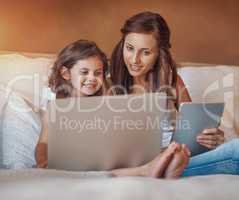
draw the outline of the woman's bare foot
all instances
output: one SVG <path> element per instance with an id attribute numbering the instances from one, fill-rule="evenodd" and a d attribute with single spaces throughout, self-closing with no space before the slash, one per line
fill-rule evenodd
<path id="1" fill-rule="evenodd" d="M 190 153 L 188 149 L 187 149 L 185 145 L 181 145 L 174 142 L 172 142 L 165 151 L 161 153 L 154 159 L 146 164 L 145 165 L 133 168 L 116 169 L 111 171 L 112 175 L 115 176 L 119 177 L 124 176 L 142 176 L 158 178 L 175 178 L 181 175 L 183 169 L 187 166 Z"/>
<path id="2" fill-rule="evenodd" d="M 145 165 L 133 168 L 129 168 L 117 169 L 111 171 L 111 173 L 112 175 L 117 177 L 128 176 L 142 176 L 159 178 L 162 177 L 166 169 L 173 158 L 174 155 L 177 149 L 179 149 L 180 145 L 175 143 L 173 143 L 169 145 L 169 146 L 165 151 L 161 153 L 154 159 L 146 164 Z"/>
<path id="3" fill-rule="evenodd" d="M 172 178 L 176 178 L 180 176 L 185 168 L 187 167 L 189 161 L 190 153 L 189 149 L 184 145 L 181 145 L 180 148 L 177 149 L 174 155 L 166 169 L 163 176 L 166 178 L 170 179 Z"/>
<path id="4" fill-rule="evenodd" d="M 145 165 L 144 167 L 146 170 L 145 176 L 153 177 L 155 178 L 159 178 L 163 177 L 165 171 L 168 167 L 169 165 L 172 161 L 176 152 L 180 150 L 180 145 L 174 142 L 172 143 L 171 143 L 165 151 L 161 153 L 154 159 Z"/>

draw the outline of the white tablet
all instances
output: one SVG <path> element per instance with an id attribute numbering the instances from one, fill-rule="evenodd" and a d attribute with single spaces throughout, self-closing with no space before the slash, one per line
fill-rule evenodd
<path id="1" fill-rule="evenodd" d="M 208 151 L 209 151 L 209 149 L 201 145 L 196 141 L 196 137 L 205 129 L 210 128 L 215 128 L 219 126 L 222 114 L 223 114 L 224 107 L 224 103 L 184 103 L 180 105 L 180 106 L 176 124 L 176 128 L 175 133 L 172 140 L 182 144 L 186 144 L 189 148 L 192 156 Z"/>

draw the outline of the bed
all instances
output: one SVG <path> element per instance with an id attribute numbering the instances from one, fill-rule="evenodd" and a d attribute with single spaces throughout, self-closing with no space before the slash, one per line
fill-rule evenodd
<path id="1" fill-rule="evenodd" d="M 41 91 L 47 80 L 50 68 L 54 61 L 54 55 L 32 54 L 24 54 L 16 52 L 2 52 L 0 55 L 0 121 L 1 125 L 0 140 L 1 149 L 0 154 L 1 161 L 0 166 L 0 197 L 7 200 L 16 199 L 90 199 L 163 199 L 184 199 L 238 199 L 239 195 L 238 184 L 239 186 L 239 176 L 231 175 L 219 175 L 201 176 L 168 180 L 139 177 L 129 177 L 119 178 L 113 177 L 107 172 L 73 172 L 67 171 L 35 169 L 34 149 L 38 139 L 41 126 L 38 111 L 40 105 Z M 222 120 L 221 127 L 225 132 L 227 141 L 239 136 L 239 92 L 237 87 L 239 84 L 239 66 L 214 65 L 193 63 L 182 63 L 178 71 L 185 83 L 194 102 L 207 101 L 205 102 L 225 101 L 226 105 Z M 22 110 L 14 110 L 8 105 L 20 105 Z M 29 112 L 22 112 L 27 108 Z"/>

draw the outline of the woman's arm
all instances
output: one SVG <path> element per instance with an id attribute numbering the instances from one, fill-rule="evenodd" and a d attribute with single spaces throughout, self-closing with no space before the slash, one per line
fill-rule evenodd
<path id="1" fill-rule="evenodd" d="M 183 81 L 179 75 L 177 77 L 176 87 L 177 103 L 178 107 L 181 103 L 186 102 L 190 102 L 192 101 L 190 97 L 189 93 Z"/>

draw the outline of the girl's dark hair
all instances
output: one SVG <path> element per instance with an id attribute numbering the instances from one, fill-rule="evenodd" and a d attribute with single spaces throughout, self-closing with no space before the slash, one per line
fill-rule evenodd
<path id="1" fill-rule="evenodd" d="M 121 30 L 122 38 L 113 51 L 111 58 L 111 65 L 110 70 L 111 80 L 113 85 L 122 87 L 129 93 L 132 85 L 133 85 L 133 77 L 129 73 L 123 58 L 123 49 L 126 35 L 130 33 L 140 33 L 153 34 L 157 41 L 159 54 L 158 58 L 152 70 L 147 73 L 146 79 L 149 83 L 151 92 L 162 91 L 167 92 L 168 96 L 173 96 L 171 89 L 166 88 L 175 88 L 176 86 L 177 74 L 176 65 L 170 53 L 169 49 L 171 48 L 170 39 L 170 31 L 168 26 L 165 20 L 158 13 L 146 12 L 141 13 L 137 14 L 127 20 Z M 122 90 L 116 90 L 117 93 L 122 93 Z"/>
<path id="2" fill-rule="evenodd" d="M 68 81 L 67 81 L 62 77 L 61 72 L 63 66 L 67 68 L 67 69 L 71 69 L 77 62 L 79 60 L 85 59 L 96 56 L 102 61 L 104 67 L 103 70 L 103 86 L 100 91 L 98 91 L 96 95 L 102 95 L 103 91 L 106 86 L 106 76 L 108 69 L 108 61 L 106 56 L 98 47 L 94 42 L 86 40 L 78 40 L 68 45 L 60 51 L 60 52 L 57 57 L 52 69 L 52 72 L 49 78 L 49 86 L 52 90 L 52 91 L 56 93 L 56 98 L 61 98 L 70 97 L 73 88 L 72 84 Z"/>

